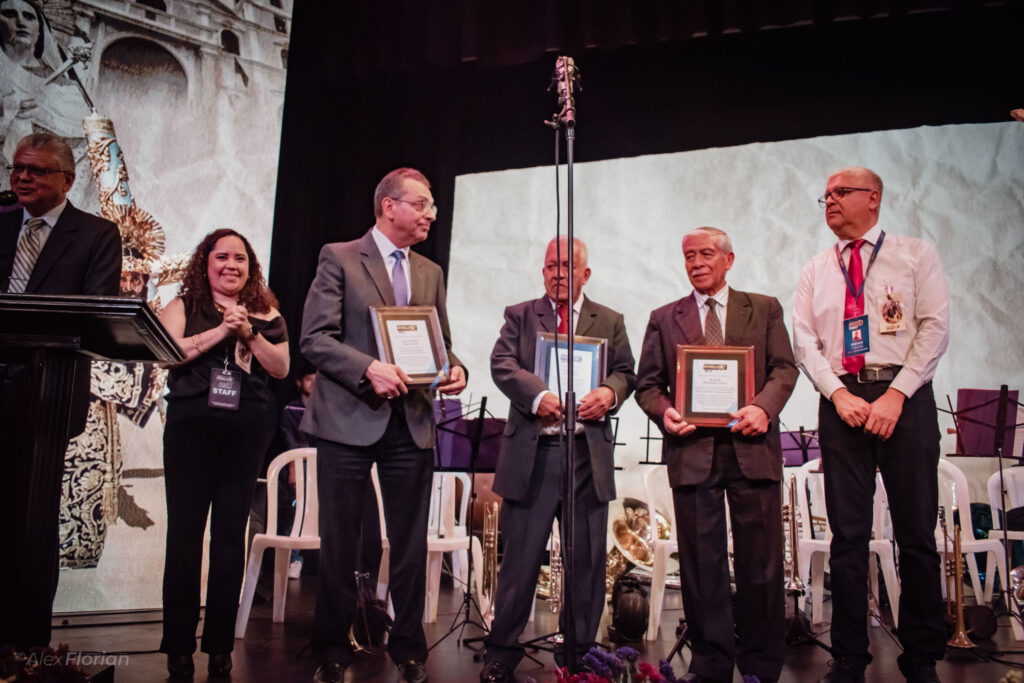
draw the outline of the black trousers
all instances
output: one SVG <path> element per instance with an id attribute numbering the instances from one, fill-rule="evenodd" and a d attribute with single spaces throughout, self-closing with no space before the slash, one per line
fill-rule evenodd
<path id="1" fill-rule="evenodd" d="M 372 464 L 377 463 L 390 550 L 390 589 L 395 611 L 395 619 L 388 643 L 389 654 L 395 662 L 426 659 L 427 649 L 422 623 L 425 597 L 428 511 L 433 475 L 433 450 L 418 448 L 410 435 L 402 412 L 395 409 L 384 435 L 377 443 L 367 447 L 351 446 L 322 439 L 317 440 L 318 491 L 320 510 L 319 524 L 321 537 L 320 566 L 312 640 L 313 655 L 319 663 L 336 662 L 347 665 L 354 657 L 347 637 L 356 607 L 356 582 L 357 558 L 368 486 L 372 491 L 370 472 Z"/>
<path id="2" fill-rule="evenodd" d="M 210 516 L 210 542 L 205 614 L 201 650 L 208 653 L 227 653 L 233 650 L 234 630 L 245 560 L 245 529 L 256 479 L 271 437 L 274 423 L 273 412 L 266 403 L 243 400 L 239 411 L 209 408 L 205 397 L 169 402 L 164 438 L 165 487 L 167 502 L 167 537 L 163 587 L 164 621 L 160 651 L 174 655 L 191 654 L 196 648 L 196 632 L 199 616 L 203 542 L 208 512 Z"/>
<path id="3" fill-rule="evenodd" d="M 499 521 L 504 551 L 495 597 L 496 611 L 490 634 L 485 639 L 487 661 L 501 661 L 514 670 L 524 655 L 524 647 L 517 641 L 527 623 L 535 598 L 539 570 L 547 555 L 546 546 L 555 516 L 561 519 L 562 481 L 564 446 L 558 439 L 542 437 L 538 448 L 527 497 L 521 501 L 503 500 Z M 605 577 L 608 504 L 598 500 L 591 469 L 589 450 L 585 436 L 576 437 L 575 520 L 573 532 L 575 558 L 571 584 L 563 581 L 564 591 L 572 593 L 573 619 L 578 653 L 585 653 L 596 638 L 605 603 Z M 565 610 L 559 613 L 560 629 L 565 630 Z M 563 654 L 556 651 L 556 663 L 564 664 Z M 569 532 L 560 526 L 560 537 L 567 540 Z"/>
<path id="4" fill-rule="evenodd" d="M 746 479 L 740 470 L 730 433 L 724 432 L 716 438 L 711 472 L 703 484 L 673 487 L 684 611 L 693 653 L 689 671 L 715 680 L 732 681 L 734 663 L 742 674 L 774 679 L 779 677 L 785 653 L 785 611 L 782 558 L 781 488 L 779 481 Z M 736 595 L 731 595 L 728 560 L 725 503 L 728 499 L 733 540 Z"/>
<path id="5" fill-rule="evenodd" d="M 899 658 L 904 663 L 928 662 L 943 658 L 946 640 L 941 595 L 941 565 L 934 538 L 938 504 L 937 470 L 939 454 L 939 432 L 932 386 L 930 381 L 904 402 L 902 413 L 890 438 L 884 442 L 842 422 L 832 402 L 821 397 L 819 408 L 819 437 L 822 453 L 827 513 L 833 534 L 830 551 L 830 565 L 833 607 L 831 637 L 834 655 L 869 662 L 867 623 L 868 544 L 871 532 L 876 469 L 880 471 L 888 496 L 894 534 L 899 551 L 899 570 L 901 586 L 898 635 L 905 651 Z M 860 384 L 847 374 L 843 382 L 852 393 L 871 403 L 888 389 L 888 382 Z"/>

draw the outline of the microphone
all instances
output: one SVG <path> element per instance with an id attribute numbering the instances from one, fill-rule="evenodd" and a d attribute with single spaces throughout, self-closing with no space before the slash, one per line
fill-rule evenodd
<path id="1" fill-rule="evenodd" d="M 552 120 L 543 122 L 551 128 L 557 129 L 562 125 L 568 128 L 574 128 L 576 121 L 576 113 L 573 94 L 575 89 L 578 85 L 580 78 L 579 70 L 575 65 L 573 58 L 564 55 L 558 57 L 551 82 L 548 88 L 549 93 L 554 87 L 557 91 L 558 100 L 561 110 L 553 116 Z"/>

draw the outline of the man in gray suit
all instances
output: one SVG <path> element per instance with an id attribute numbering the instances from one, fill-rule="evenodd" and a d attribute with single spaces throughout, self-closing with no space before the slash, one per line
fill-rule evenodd
<path id="1" fill-rule="evenodd" d="M 534 598 L 536 582 L 553 520 L 561 511 L 564 440 L 562 424 L 564 405 L 533 370 L 538 332 L 574 334 L 607 339 L 606 379 L 580 399 L 575 440 L 577 466 L 574 475 L 575 517 L 574 540 L 575 558 L 572 591 L 575 631 L 580 650 L 586 651 L 596 636 L 605 601 L 605 569 L 608 502 L 616 498 L 613 455 L 614 440 L 608 417 L 629 397 L 635 385 L 634 362 L 622 315 L 582 296 L 582 288 L 590 276 L 586 246 L 577 238 L 573 247 L 574 277 L 570 288 L 568 281 L 568 238 L 548 244 L 543 272 L 546 295 L 505 309 L 505 322 L 491 355 L 491 372 L 497 387 L 512 401 L 492 490 L 503 497 L 500 524 L 505 558 L 498 578 L 495 619 L 486 640 L 486 662 L 479 679 L 487 683 L 510 682 L 524 651 L 517 639 L 526 625 Z"/>
<path id="2" fill-rule="evenodd" d="M 356 605 L 355 550 L 358 546 L 365 491 L 370 484 L 370 467 L 376 463 L 381 486 L 391 552 L 390 583 L 396 618 L 388 643 L 389 654 L 399 667 L 401 681 L 425 682 L 427 649 L 422 624 L 425 590 L 427 520 L 433 469 L 434 422 L 430 390 L 408 387 L 409 378 L 400 367 L 379 361 L 369 308 L 375 306 L 415 305 L 436 307 L 451 366 L 450 379 L 437 387 L 443 394 L 458 394 L 465 387 L 467 374 L 451 350 L 442 271 L 438 265 L 408 249 L 426 238 L 437 213 L 428 181 L 419 171 L 403 167 L 387 174 L 378 185 L 374 197 L 376 225 L 359 240 L 323 246 L 317 272 L 306 299 L 302 321 L 301 352 L 319 371 L 300 429 L 316 437 L 321 541 L 320 570 L 312 642 L 317 668 L 314 681 L 340 682 L 354 654 L 347 640 Z"/>
<path id="3" fill-rule="evenodd" d="M 645 335 L 638 371 L 637 402 L 663 432 L 663 460 L 667 462 L 675 507 L 683 602 L 693 654 L 689 671 L 698 682 L 731 682 L 735 664 L 743 675 L 757 676 L 762 683 L 779 679 L 785 652 L 785 628 L 782 557 L 781 493 L 782 458 L 777 417 L 790 396 L 798 375 L 780 304 L 774 297 L 737 291 L 726 286 L 725 277 L 734 260 L 731 242 L 723 231 L 706 227 L 687 233 L 682 242 L 686 270 L 695 292 L 652 312 Z M 732 414 L 732 427 L 700 428 L 683 420 L 676 408 L 677 345 L 754 346 L 755 393 L 751 402 Z M 731 519 L 737 592 L 733 599 L 730 590 L 724 499 L 727 495 Z"/>

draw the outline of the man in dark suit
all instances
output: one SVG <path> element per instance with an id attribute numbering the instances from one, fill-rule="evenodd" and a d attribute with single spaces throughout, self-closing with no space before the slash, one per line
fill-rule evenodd
<path id="1" fill-rule="evenodd" d="M 552 240 L 547 249 L 543 271 L 546 296 L 506 308 L 505 321 L 491 355 L 491 372 L 497 387 L 512 401 L 492 489 L 503 497 L 500 526 L 505 551 L 495 596 L 496 616 L 486 640 L 486 663 L 480 675 L 481 682 L 498 683 L 514 680 L 513 673 L 525 651 L 518 641 L 533 605 L 537 578 L 554 518 L 561 515 L 563 451 L 563 403 L 533 371 L 538 332 L 574 334 L 607 340 L 606 378 L 579 400 L 576 439 L 576 466 L 574 477 L 575 515 L 573 584 L 564 588 L 572 591 L 575 631 L 579 649 L 584 653 L 595 639 L 605 602 L 605 574 L 608 503 L 616 497 L 613 456 L 614 438 L 607 418 L 629 397 L 635 385 L 634 362 L 622 315 L 582 296 L 582 287 L 590 277 L 586 246 L 578 239 L 573 247 L 574 275 L 571 287 L 568 282 L 569 239 Z"/>
<path id="2" fill-rule="evenodd" d="M 0 292 L 13 294 L 118 295 L 121 270 L 121 239 L 116 224 L 73 207 L 65 196 L 75 180 L 73 155 L 65 140 L 50 133 L 36 133 L 19 140 L 10 169 L 12 187 L 23 209 L 0 213 Z M 5 528 L 13 529 L 14 547 L 8 547 L 9 558 L 23 557 L 18 544 L 39 543 L 38 539 L 25 539 L 22 524 L 26 510 L 28 485 L 32 478 L 31 437 L 24 429 L 25 394 L 31 369 L 25 364 L 0 365 L 0 432 L 8 441 L 0 452 L 0 517 Z M 26 630 L 25 623 L 36 623 L 18 612 L 24 609 L 50 610 L 50 604 L 16 605 L 9 603 L 23 596 L 48 592 L 26 590 L 24 581 L 49 580 L 50 570 L 56 587 L 56 558 L 53 567 L 20 567 L 17 562 L 0 563 L 0 583 L 9 597 L 0 601 L 0 643 L 14 643 L 23 647 L 49 644 L 49 627 Z M 89 400 L 89 360 L 77 362 L 68 433 L 58 436 L 65 443 L 84 429 Z M 51 489 L 58 505 L 62 469 L 56 469 L 54 481 L 32 482 L 40 490 Z M 53 544 L 56 551 L 58 515 L 54 509 L 52 519 Z"/>
<path id="3" fill-rule="evenodd" d="M 301 352 L 318 370 L 314 389 L 300 428 L 316 438 L 321 542 L 320 571 L 312 641 L 314 656 L 319 664 L 314 681 L 341 681 L 353 654 L 347 637 L 356 605 L 355 559 L 371 465 L 377 463 L 391 552 L 390 583 L 396 618 L 387 646 L 403 681 L 426 682 L 425 662 L 427 650 L 422 624 L 425 594 L 427 519 L 432 479 L 435 430 L 430 390 L 408 387 L 410 378 L 400 367 L 379 361 L 369 308 L 373 306 L 415 305 L 436 307 L 451 367 L 450 378 L 437 387 L 443 394 L 458 394 L 465 386 L 467 373 L 451 350 L 443 274 L 438 265 L 408 249 L 426 238 L 437 212 L 427 179 L 419 171 L 400 167 L 379 182 L 374 197 L 376 225 L 359 240 L 323 246 L 317 272 L 306 299 L 302 321 Z"/>
<path id="4" fill-rule="evenodd" d="M 777 417 L 790 396 L 798 375 L 780 304 L 776 298 L 729 289 L 724 279 L 734 260 L 731 242 L 722 230 L 704 227 L 686 234 L 682 245 L 687 273 L 695 292 L 651 313 L 638 366 L 637 402 L 663 432 L 663 457 L 667 464 L 675 507 L 684 609 L 693 653 L 690 669 L 695 681 L 731 682 L 735 664 L 743 675 L 757 676 L 761 682 L 774 681 L 780 676 L 785 650 L 785 627 L 782 558 L 781 491 L 782 460 Z M 732 428 L 698 427 L 683 420 L 676 407 L 677 345 L 754 346 L 755 393 L 751 402 L 732 413 Z M 731 597 L 724 499 L 727 495 L 731 519 L 737 592 Z"/>

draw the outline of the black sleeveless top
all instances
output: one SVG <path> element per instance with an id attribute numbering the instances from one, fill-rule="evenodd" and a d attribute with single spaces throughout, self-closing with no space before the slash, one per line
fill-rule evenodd
<path id="1" fill-rule="evenodd" d="M 234 335 L 229 334 L 220 342 L 186 364 L 172 368 L 169 372 L 168 385 L 170 390 L 167 401 L 206 397 L 209 391 L 211 369 L 223 369 L 227 357 L 227 369 L 239 372 L 242 378 L 242 400 L 253 400 L 266 402 L 270 399 L 271 393 L 267 384 L 268 375 L 253 355 L 249 374 L 235 363 L 235 343 L 240 343 Z M 197 313 L 187 315 L 184 336 L 188 337 L 214 328 L 221 324 L 224 315 L 211 307 L 203 307 Z M 279 315 L 270 320 L 264 320 L 250 316 L 248 321 L 268 341 L 274 344 L 289 340 L 284 318 Z"/>

